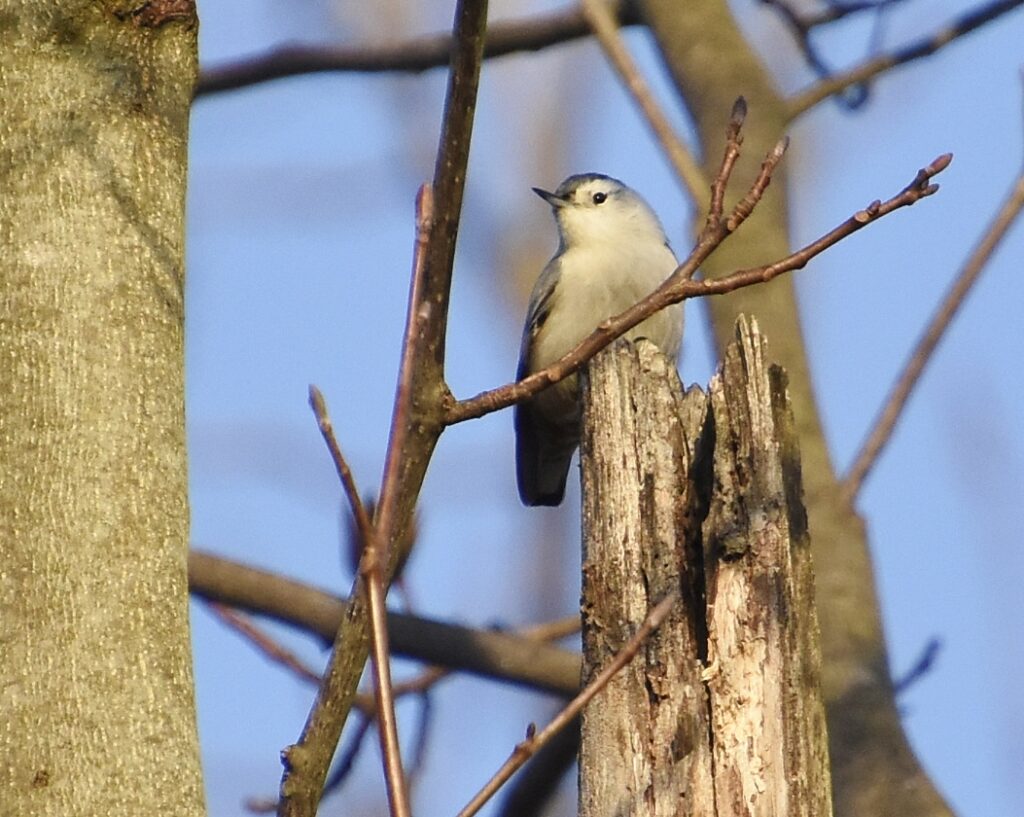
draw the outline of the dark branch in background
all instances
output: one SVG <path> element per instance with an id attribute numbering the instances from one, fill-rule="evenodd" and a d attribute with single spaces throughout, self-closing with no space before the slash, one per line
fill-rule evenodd
<path id="1" fill-rule="evenodd" d="M 196 98 L 297 75 L 327 72 L 353 72 L 372 73 L 395 72 L 417 73 L 449 65 L 452 38 L 450 32 L 442 32 L 387 45 L 358 47 L 283 46 L 265 54 L 202 70 L 195 91 Z M 522 20 L 497 22 L 489 28 L 484 54 L 486 59 L 521 52 L 534 51 L 589 36 L 590 29 L 580 10 L 574 6 L 566 10 Z M 638 24 L 639 18 L 632 3 L 619 4 L 619 20 L 622 25 Z"/>
<path id="2" fill-rule="evenodd" d="M 491 630 L 482 630 L 389 611 L 388 628 L 393 653 L 448 668 L 560 695 L 573 695 L 579 690 L 580 661 L 577 653 L 519 636 Z M 197 597 L 270 618 L 316 636 L 325 644 L 331 643 L 348 605 L 344 599 L 303 583 L 193 549 L 189 556 L 189 579 L 191 593 Z"/>
<path id="3" fill-rule="evenodd" d="M 698 243 L 689 256 L 657 291 L 629 309 L 603 323 L 576 347 L 550 366 L 521 380 L 448 405 L 446 422 L 452 424 L 479 417 L 527 398 L 576 371 L 596 353 L 658 310 L 686 299 L 727 293 L 754 284 L 766 282 L 786 272 L 802 268 L 815 256 L 879 218 L 937 192 L 938 187 L 930 180 L 948 166 L 952 159 L 950 153 L 939 157 L 915 176 L 914 180 L 899 193 L 885 202 L 876 201 L 852 216 L 825 235 L 795 252 L 771 264 L 743 270 L 712 280 L 690 280 L 693 274 L 714 249 L 739 226 L 756 204 L 768 183 L 774 168 L 781 159 L 784 144 L 780 144 L 766 159 L 760 175 L 729 217 L 723 220 L 712 211 Z M 716 184 L 724 183 L 739 147 L 733 151 L 727 150 Z"/>
<path id="4" fill-rule="evenodd" d="M 933 637 L 927 643 L 916 661 L 903 675 L 893 680 L 893 686 L 894 694 L 898 696 L 904 693 L 912 686 L 924 677 L 934 666 L 942 647 L 941 640 Z"/>
<path id="5" fill-rule="evenodd" d="M 416 38 L 389 45 L 358 47 L 283 46 L 269 53 L 202 70 L 195 91 L 196 98 L 247 87 L 282 78 L 320 72 L 417 73 L 448 65 L 452 37 L 446 32 Z M 832 76 L 821 60 L 810 64 L 824 77 L 821 81 L 793 97 L 788 104 L 788 117 L 794 119 L 829 97 L 840 95 L 849 88 L 861 85 L 890 69 L 933 54 L 954 40 L 1017 8 L 1024 0 L 1001 0 L 966 13 L 935 33 L 889 54 L 876 56 L 856 67 Z M 535 51 L 589 36 L 591 31 L 581 11 L 574 7 L 567 10 L 529 19 L 496 23 L 490 30 L 484 56 L 492 58 L 519 52 Z M 847 5 L 834 4 L 820 14 L 797 18 L 789 25 L 810 28 L 828 23 L 852 13 L 890 6 L 901 0 L 881 0 Z M 619 24 L 624 27 L 641 23 L 633 2 L 619 3 Z M 783 11 L 782 2 L 763 1 Z M 796 15 L 782 11 L 785 19 Z M 803 47 L 799 32 L 796 37 Z"/>
<path id="6" fill-rule="evenodd" d="M 394 684 L 393 691 L 396 698 L 412 694 L 417 695 L 421 701 L 421 718 L 414 751 L 407 778 L 410 784 L 421 768 L 425 741 L 429 725 L 430 707 L 429 690 L 440 680 L 449 675 L 448 670 L 432 666 L 411 680 Z M 339 755 L 325 783 L 323 795 L 324 799 L 342 787 L 353 767 L 355 759 L 359 752 L 363 738 L 368 729 L 376 720 L 376 711 L 371 700 L 369 714 L 362 706 L 357 695 L 357 704 L 362 710 L 354 731 L 354 735 Z"/>
<path id="7" fill-rule="evenodd" d="M 842 501 L 849 503 L 855 499 L 874 464 L 890 439 L 911 394 L 946 331 L 995 251 L 1024 208 L 1024 173 L 1017 180 L 1010 194 L 989 226 L 923 333 L 879 414 L 871 431 L 842 482 Z"/>
<path id="8" fill-rule="evenodd" d="M 789 120 L 794 119 L 824 100 L 840 93 L 851 86 L 863 83 L 890 69 L 933 54 L 954 40 L 975 30 L 1024 4 L 1024 0 L 1000 0 L 961 15 L 932 34 L 887 54 L 872 58 L 853 68 L 826 79 L 791 97 L 787 105 Z"/>
<path id="9" fill-rule="evenodd" d="M 336 763 L 325 784 L 324 791 L 324 796 L 334 792 L 339 789 L 354 768 L 355 761 L 360 753 L 366 736 L 375 722 L 372 718 L 363 715 L 353 730 L 353 733 L 348 743 L 339 755 Z"/>
<path id="10" fill-rule="evenodd" d="M 778 0 L 761 0 L 764 4 L 782 11 L 780 7 L 785 6 L 785 13 L 793 16 L 795 24 L 803 30 L 809 31 L 815 28 L 866 12 L 876 12 L 896 5 L 906 0 L 865 0 L 861 2 L 842 2 L 842 0 L 827 0 L 825 7 L 818 11 L 801 13 L 797 12 L 790 6 Z"/>
<path id="11" fill-rule="evenodd" d="M 788 28 L 809 67 L 813 70 L 821 81 L 831 77 L 833 72 L 811 41 L 814 29 L 845 18 L 866 12 L 876 13 L 875 28 L 877 34 L 885 10 L 906 0 L 873 0 L 848 4 L 832 3 L 817 13 L 802 13 L 785 0 L 761 0 L 762 4 L 771 8 L 779 15 Z M 839 92 L 839 99 L 850 109 L 861 106 L 868 99 L 868 86 L 862 83 L 848 87 Z"/>
<path id="12" fill-rule="evenodd" d="M 433 668 L 426 671 L 419 677 L 409 682 L 395 684 L 394 689 L 396 697 L 408 694 L 418 694 L 421 700 L 421 721 L 408 776 L 410 784 L 421 768 L 430 712 L 429 687 L 448 674 L 446 670 Z M 361 748 L 362 740 L 368 728 L 374 723 L 374 719 L 364 716 L 357 723 L 354 735 L 339 755 L 338 759 L 330 773 L 324 788 L 324 799 L 341 788 L 354 766 L 354 762 Z"/>

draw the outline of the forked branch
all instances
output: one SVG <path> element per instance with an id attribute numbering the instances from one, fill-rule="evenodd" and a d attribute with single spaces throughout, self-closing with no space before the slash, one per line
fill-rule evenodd
<path id="1" fill-rule="evenodd" d="M 368 641 L 373 642 L 379 672 L 386 671 L 387 643 L 382 625 L 384 593 L 398 562 L 395 545 L 408 527 L 429 458 L 441 432 L 441 396 L 445 391 L 443 376 L 444 349 L 451 275 L 486 26 L 487 0 L 460 0 L 456 8 L 444 121 L 432 187 L 439 204 L 432 217 L 423 217 L 426 197 L 421 194 L 413 279 L 392 428 L 378 510 L 351 603 L 338 629 L 327 671 L 298 742 L 282 752 L 285 767 L 278 810 L 279 817 L 314 817 L 326 776 L 367 659 Z M 387 763 L 392 807 L 403 782 L 397 780 L 394 751 Z"/>

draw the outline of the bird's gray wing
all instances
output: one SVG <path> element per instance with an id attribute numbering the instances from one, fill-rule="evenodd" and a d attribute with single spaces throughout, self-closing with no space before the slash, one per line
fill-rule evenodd
<path id="1" fill-rule="evenodd" d="M 546 321 L 555 303 L 557 285 L 560 275 L 560 256 L 556 255 L 546 266 L 534 286 L 530 300 L 530 305 L 523 330 L 517 379 L 521 379 L 529 373 L 529 356 L 534 338 Z"/>
<path id="2" fill-rule="evenodd" d="M 527 505 L 558 505 L 562 500 L 569 467 L 575 444 L 568 445 L 563 442 L 565 429 L 559 424 L 551 423 L 538 409 L 534 400 L 517 403 L 513 411 L 516 443 L 517 484 L 521 500 Z M 547 266 L 534 287 L 522 339 L 516 380 L 520 380 L 531 373 L 531 357 L 533 345 L 556 303 L 559 259 L 557 255 Z"/>

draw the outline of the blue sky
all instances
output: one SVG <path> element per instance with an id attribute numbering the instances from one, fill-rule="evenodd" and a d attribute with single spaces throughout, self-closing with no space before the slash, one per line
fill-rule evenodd
<path id="1" fill-rule="evenodd" d="M 351 579 L 339 544 L 340 489 L 306 402 L 307 384 L 316 383 L 327 397 L 341 443 L 364 490 L 376 489 L 381 469 L 408 285 L 415 188 L 431 174 L 444 87 L 443 71 L 416 77 L 322 76 L 297 78 L 201 100 L 193 115 L 188 226 L 188 403 L 194 543 L 344 593 Z M 936 666 L 901 699 L 906 727 L 923 763 L 961 815 L 989 817 L 1024 813 L 1018 773 L 1024 764 L 1024 711 L 1018 691 L 1024 669 L 1021 529 L 1024 521 L 1024 433 L 1020 272 L 1024 233 L 1009 235 L 941 347 L 859 502 L 869 529 L 895 674 L 907 669 L 933 636 L 944 644 Z M 848 465 L 921 328 L 1018 173 L 1024 151 L 1018 53 L 1024 18 L 1019 12 L 875 84 L 869 105 L 855 113 L 826 102 L 794 124 L 788 161 L 794 245 L 812 239 L 872 200 L 893 194 L 938 153 L 955 153 L 939 195 L 871 226 L 796 274 L 815 379 L 834 459 Z M 510 380 L 515 368 L 525 286 L 555 248 L 554 226 L 530 186 L 553 187 L 570 172 L 606 171 L 641 191 L 660 214 L 677 248 L 686 246 L 688 205 L 594 45 L 582 43 L 487 63 L 484 69 L 453 295 L 447 374 L 460 397 Z M 530 623 L 575 611 L 578 597 L 578 529 L 573 492 L 562 510 L 523 509 L 514 494 L 511 417 L 504 411 L 445 433 L 424 486 L 421 535 L 407 578 L 418 611 L 475 625 Z M 298 737 L 313 691 L 259 656 L 197 605 L 193 612 L 200 720 L 211 815 L 243 815 L 242 798 L 273 794 L 280 778 L 279 750 Z M 414 794 L 418 813 L 454 812 L 498 766 L 529 722 L 547 719 L 553 700 L 460 677 L 443 683 L 433 696 L 431 742 Z M 365 42 L 445 28 L 451 17 L 450 3 L 421 4 L 414 20 L 375 26 L 331 5 L 210 0 L 201 5 L 201 57 L 206 66 L 288 41 Z M 737 2 L 736 11 L 788 92 L 810 81 L 785 35 L 762 8 Z M 353 780 L 325 813 L 381 814 L 383 791 L 376 748 L 368 744 Z M 909 0 L 884 29 L 887 45 L 918 36 L 968 6 L 952 2 Z M 681 369 L 685 382 L 707 382 L 712 367 L 700 306 L 690 303 Z M 868 26 L 855 22 L 820 39 L 835 64 L 858 60 L 872 37 Z M 628 37 L 665 100 L 672 100 L 644 35 Z M 275 629 L 314 665 L 324 660 L 316 644 Z M 493 2 L 493 18 L 545 6 Z M 415 734 L 416 705 L 401 707 L 403 738 Z"/>

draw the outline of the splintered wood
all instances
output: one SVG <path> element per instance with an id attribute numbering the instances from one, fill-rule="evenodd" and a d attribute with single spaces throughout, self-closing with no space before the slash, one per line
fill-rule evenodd
<path id="1" fill-rule="evenodd" d="M 651 344 L 615 344 L 591 362 L 583 379 L 583 430 L 582 437 L 584 682 L 610 659 L 658 600 L 677 588 L 682 601 L 633 662 L 583 711 L 580 763 L 580 817 L 616 815 L 728 817 L 828 817 L 831 811 L 826 732 L 819 682 L 820 659 L 807 525 L 801 498 L 800 466 L 783 370 L 766 362 L 766 346 L 754 323 L 743 319 L 706 396 L 695 386 L 684 394 L 674 369 Z"/>

